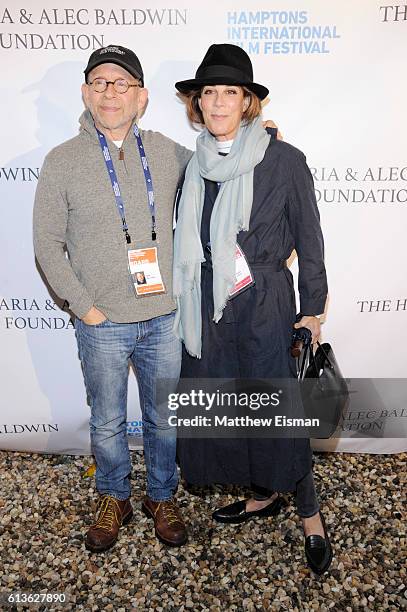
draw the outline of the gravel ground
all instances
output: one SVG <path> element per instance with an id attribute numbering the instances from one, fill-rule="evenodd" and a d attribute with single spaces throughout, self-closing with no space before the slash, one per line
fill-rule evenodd
<path id="1" fill-rule="evenodd" d="M 235 499 L 234 494 L 244 495 L 244 491 L 228 488 L 188 492 L 180 485 L 177 496 L 190 530 L 189 543 L 180 549 L 169 549 L 155 540 L 151 522 L 141 513 L 140 504 L 144 491 L 145 471 L 142 453 L 133 451 L 133 498 L 135 513 L 133 521 L 120 531 L 120 538 L 115 548 L 101 555 L 92 554 L 83 547 L 83 535 L 91 522 L 96 498 L 93 478 L 84 479 L 82 475 L 91 462 L 90 458 L 0 452 L 0 599 L 0 611 L 11 608 L 4 598 L 16 590 L 31 593 L 65 593 L 70 603 L 18 606 L 11 609 L 108 611 L 147 610 L 169 611 L 196 610 L 264 610 L 311 611 L 398 610 L 407 608 L 406 553 L 403 516 L 405 463 L 406 455 L 315 454 L 315 478 L 334 550 L 334 558 L 330 571 L 318 578 L 305 566 L 302 531 L 292 504 L 277 518 L 259 519 L 237 526 L 215 524 L 210 518 L 211 509 Z"/>

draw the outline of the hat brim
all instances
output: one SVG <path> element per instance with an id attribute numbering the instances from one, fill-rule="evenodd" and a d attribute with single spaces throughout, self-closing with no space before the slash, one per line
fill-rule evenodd
<path id="1" fill-rule="evenodd" d="M 129 72 L 133 77 L 141 81 L 144 86 L 143 78 L 136 72 L 134 68 L 125 62 L 119 59 L 111 58 L 103 58 L 94 62 L 91 66 L 86 68 L 84 72 L 86 80 L 89 73 L 95 68 L 100 65 L 107 63 L 112 63 L 117 65 L 123 68 Z"/>
<path id="2" fill-rule="evenodd" d="M 235 85 L 244 86 L 255 94 L 260 100 L 264 100 L 269 95 L 269 90 L 265 87 L 259 84 L 250 82 L 236 82 L 236 79 L 231 78 L 226 76 L 227 77 L 218 77 L 199 79 L 192 79 L 176 82 L 175 87 L 180 93 L 187 93 L 195 89 L 198 89 L 206 85 Z"/>

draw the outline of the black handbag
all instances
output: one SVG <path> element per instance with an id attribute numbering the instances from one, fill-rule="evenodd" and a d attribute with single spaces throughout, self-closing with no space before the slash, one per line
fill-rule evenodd
<path id="1" fill-rule="evenodd" d="M 311 438 L 325 439 L 330 438 L 335 432 L 342 417 L 345 413 L 349 398 L 349 390 L 346 381 L 343 377 L 338 364 L 331 345 L 327 343 L 321 344 L 317 342 L 318 348 L 314 354 L 311 342 L 311 334 L 308 329 L 309 334 L 302 335 L 301 339 L 303 346 L 297 362 L 302 401 L 306 418 L 315 418 L 319 420 L 319 426 L 309 427 L 309 433 Z"/>

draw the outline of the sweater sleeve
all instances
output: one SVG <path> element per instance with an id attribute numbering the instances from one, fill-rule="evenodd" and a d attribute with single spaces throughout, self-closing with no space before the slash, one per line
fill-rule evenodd
<path id="1" fill-rule="evenodd" d="M 293 161 L 288 200 L 288 218 L 291 231 L 294 237 L 295 247 L 298 257 L 299 270 L 298 285 L 300 297 L 300 310 L 303 315 L 318 315 L 324 312 L 328 289 L 324 260 L 324 245 L 320 222 L 320 218 L 316 200 L 312 175 L 306 163 L 305 155 L 298 151 Z"/>
<path id="2" fill-rule="evenodd" d="M 194 152 L 183 146 L 175 142 L 175 149 L 176 155 L 179 165 L 180 172 L 180 176 L 183 177 L 185 172 L 186 167 L 188 164 Z"/>
<path id="3" fill-rule="evenodd" d="M 60 298 L 68 302 L 70 308 L 78 318 L 82 318 L 90 309 L 93 305 L 93 300 L 74 272 L 66 255 L 66 233 L 68 221 L 68 204 L 65 193 L 64 185 L 63 170 L 58 162 L 58 157 L 51 152 L 45 159 L 40 175 L 35 196 L 33 220 L 33 234 L 35 255 L 51 287 Z"/>

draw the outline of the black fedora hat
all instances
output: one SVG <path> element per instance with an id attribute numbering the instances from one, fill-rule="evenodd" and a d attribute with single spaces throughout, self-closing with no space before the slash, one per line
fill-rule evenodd
<path id="1" fill-rule="evenodd" d="M 195 79 L 180 81 L 175 84 L 176 89 L 182 93 L 186 93 L 194 89 L 198 89 L 205 85 L 214 85 L 218 84 L 235 85 L 243 85 L 255 94 L 261 100 L 267 97 L 269 90 L 265 87 L 259 84 L 253 82 L 253 70 L 251 61 L 247 53 L 240 46 L 229 44 L 213 44 L 209 48 L 196 72 Z"/>

